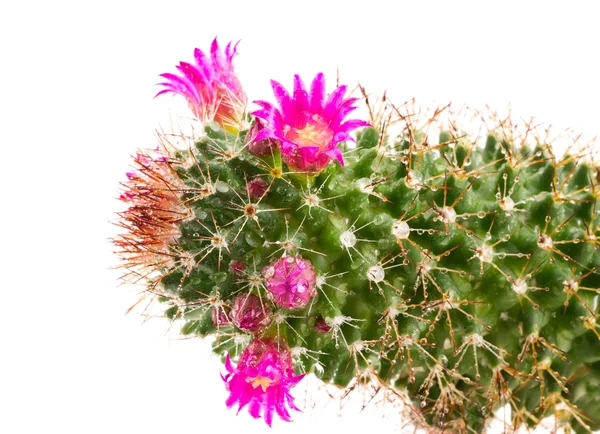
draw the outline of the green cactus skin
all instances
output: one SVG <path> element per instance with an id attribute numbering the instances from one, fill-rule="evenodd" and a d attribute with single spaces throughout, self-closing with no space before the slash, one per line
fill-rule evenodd
<path id="1" fill-rule="evenodd" d="M 558 157 L 550 140 L 536 134 L 531 124 L 520 127 L 498 117 L 479 138 L 465 133 L 472 125 L 459 125 L 456 116 L 443 121 L 442 109 L 429 116 L 414 114 L 412 105 L 394 109 L 395 120 L 380 112 L 369 120 L 374 127 L 359 131 L 356 145 L 345 144 L 346 168 L 333 163 L 317 176 L 289 172 L 276 152 L 269 158 L 252 157 L 244 147 L 245 130 L 236 135 L 210 123 L 189 150 L 177 150 L 166 144 L 161 161 L 170 174 L 156 177 L 152 192 L 172 199 L 154 201 L 172 205 L 157 218 L 130 211 L 123 214 L 129 232 L 118 244 L 124 251 L 125 266 L 149 283 L 147 292 L 165 306 L 165 317 L 182 322 L 181 334 L 191 336 L 215 336 L 214 352 L 234 357 L 251 336 L 231 326 L 215 326 L 210 316 L 214 307 L 226 308 L 236 294 L 251 292 L 268 302 L 261 269 L 284 254 L 309 258 L 317 273 L 317 295 L 305 309 L 290 311 L 274 308 L 274 322 L 260 335 L 284 337 L 296 356 L 296 373 L 313 372 L 323 380 L 346 388 L 355 378 L 377 382 L 409 396 L 410 417 L 420 424 L 455 432 L 483 432 L 494 411 L 507 403 L 512 409 L 512 427 L 537 425 L 542 418 L 554 414 L 558 425 L 581 433 L 600 428 L 600 330 L 598 310 L 600 217 L 597 208 L 600 191 L 592 152 L 572 147 Z M 135 219 L 164 224 L 157 231 L 163 247 L 124 243 L 140 231 Z M 269 188 L 260 198 L 250 199 L 245 185 L 260 176 Z M 232 271 L 231 261 L 242 261 L 246 270 Z M 388 125 L 395 125 L 400 133 L 393 135 Z"/>

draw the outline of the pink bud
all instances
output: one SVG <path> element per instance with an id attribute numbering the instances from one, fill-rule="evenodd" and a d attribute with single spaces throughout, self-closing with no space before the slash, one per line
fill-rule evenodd
<path id="1" fill-rule="evenodd" d="M 319 315 L 316 320 L 315 325 L 315 331 L 316 331 L 320 333 L 329 333 L 331 330 L 331 326 L 327 324 L 323 316 Z"/>
<path id="2" fill-rule="evenodd" d="M 263 197 L 266 191 L 268 186 L 265 180 L 259 177 L 256 177 L 247 183 L 247 191 L 250 199 L 257 199 Z"/>
<path id="3" fill-rule="evenodd" d="M 232 303 L 230 316 L 233 323 L 241 330 L 250 333 L 254 333 L 262 330 L 270 324 L 272 319 L 271 315 L 272 311 L 267 302 L 252 294 L 243 294 L 237 296 Z"/>
<path id="4" fill-rule="evenodd" d="M 255 139 L 259 133 L 264 127 L 260 120 L 256 119 L 255 123 L 248 132 L 245 140 L 248 152 L 253 155 L 259 157 L 264 157 L 271 156 L 273 152 L 279 145 L 280 141 L 275 139 L 267 138 L 256 140 Z"/>
<path id="5" fill-rule="evenodd" d="M 212 309 L 211 316 L 214 326 L 217 327 L 227 326 L 231 325 L 231 321 L 229 316 L 230 314 L 230 310 L 228 307 L 221 305 L 217 305 Z"/>
<path id="6" fill-rule="evenodd" d="M 313 267 L 310 261 L 298 256 L 288 256 L 279 259 L 274 263 L 263 268 L 262 272 L 267 290 L 271 293 L 274 301 L 279 307 L 287 309 L 296 309 L 305 307 L 316 292 L 316 275 Z"/>
<path id="7" fill-rule="evenodd" d="M 234 260 L 230 262 L 229 267 L 230 271 L 234 274 L 241 274 L 245 271 L 247 267 L 245 263 L 240 261 Z"/>

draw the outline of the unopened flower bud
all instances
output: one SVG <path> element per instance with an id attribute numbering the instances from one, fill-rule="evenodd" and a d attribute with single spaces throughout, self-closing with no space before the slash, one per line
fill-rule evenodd
<path id="1" fill-rule="evenodd" d="M 316 319 L 315 326 L 315 331 L 325 334 L 330 332 L 332 328 L 330 325 L 329 326 L 323 317 L 323 316 L 319 315 Z"/>
<path id="2" fill-rule="evenodd" d="M 241 261 L 234 260 L 230 262 L 229 267 L 231 273 L 236 274 L 241 274 L 245 271 L 247 267 L 245 263 Z"/>
<path id="3" fill-rule="evenodd" d="M 243 294 L 237 296 L 232 302 L 230 318 L 233 323 L 241 330 L 250 333 L 255 333 L 264 329 L 271 323 L 272 317 L 272 311 L 269 305 L 258 297 L 253 294 Z"/>
<path id="4" fill-rule="evenodd" d="M 257 199 L 262 198 L 266 191 L 268 186 L 266 181 L 262 178 L 256 177 L 247 183 L 247 189 L 248 195 L 250 199 Z"/>
<path id="5" fill-rule="evenodd" d="M 217 305 L 213 307 L 211 312 L 211 316 L 213 323 L 216 327 L 220 327 L 227 326 L 231 325 L 230 314 L 230 310 L 228 307 L 221 305 Z"/>
<path id="6" fill-rule="evenodd" d="M 310 261 L 299 256 L 288 256 L 279 259 L 274 263 L 263 268 L 262 272 L 267 290 L 271 293 L 274 301 L 279 307 L 287 309 L 296 309 L 305 307 L 316 293 L 316 275 L 313 267 Z"/>
<path id="7" fill-rule="evenodd" d="M 253 155 L 259 157 L 267 157 L 272 155 L 274 150 L 280 145 L 280 141 L 272 138 L 262 138 L 256 139 L 260 132 L 264 127 L 260 119 L 256 119 L 255 123 L 247 133 L 245 141 L 248 152 Z"/>

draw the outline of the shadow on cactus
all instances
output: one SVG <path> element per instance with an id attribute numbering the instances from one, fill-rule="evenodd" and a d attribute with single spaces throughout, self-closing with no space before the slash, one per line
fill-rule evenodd
<path id="1" fill-rule="evenodd" d="M 410 102 L 398 107 L 385 100 L 371 102 L 362 88 L 362 99 L 350 98 L 344 85 L 327 94 L 324 74 L 318 74 L 308 86 L 295 75 L 292 92 L 273 80 L 274 102 L 257 101 L 258 109 L 248 113 L 246 97 L 232 66 L 235 47 L 220 48 L 215 40 L 208 55 L 196 49 L 194 64 L 180 63 L 177 74 L 164 74 L 163 90 L 185 97 L 204 130 L 198 137 L 186 137 L 187 149 L 176 148 L 164 134 L 156 151 L 141 151 L 134 159 L 135 169 L 127 175 L 121 198 L 128 206 L 117 222 L 125 232 L 114 240 L 127 280 L 147 284 L 146 296 L 164 306 L 165 316 L 182 324 L 182 335 L 214 337 L 214 351 L 224 359 L 223 379 L 230 396 L 225 404 L 242 408 L 271 425 L 274 414 L 287 421 L 294 409 L 293 389 L 306 373 L 315 373 L 322 381 L 343 387 L 369 382 L 402 398 L 406 417 L 417 425 L 454 432 L 484 432 L 502 406 L 507 408 L 506 430 L 535 426 L 553 414 L 555 427 L 584 432 L 599 428 L 600 398 L 599 252 L 600 220 L 597 209 L 600 187 L 593 148 L 567 132 L 560 137 L 567 146 L 560 154 L 549 132 L 529 123 L 518 125 L 493 113 L 463 110 L 455 114 L 449 105 L 429 113 Z M 369 120 L 351 119 L 352 111 L 365 101 Z"/>

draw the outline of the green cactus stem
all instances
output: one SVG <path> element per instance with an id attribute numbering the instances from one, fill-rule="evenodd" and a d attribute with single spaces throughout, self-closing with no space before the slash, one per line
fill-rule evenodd
<path id="1" fill-rule="evenodd" d="M 191 140 L 188 149 L 175 149 L 163 135 L 160 151 L 140 152 L 121 196 L 130 206 L 119 219 L 126 232 L 115 240 L 129 279 L 145 282 L 148 296 L 163 304 L 166 318 L 180 323 L 183 336 L 214 337 L 214 352 L 235 361 L 252 338 L 288 344 L 297 375 L 314 372 L 323 382 L 345 387 L 357 380 L 374 382 L 405 396 L 415 423 L 456 432 L 483 432 L 497 409 L 507 404 L 512 408 L 510 427 L 535 426 L 546 416 L 555 415 L 557 425 L 580 433 L 600 429 L 600 316 L 598 310 L 600 217 L 597 208 L 600 186 L 593 148 L 565 134 L 567 150 L 559 153 L 545 130 L 527 123 L 518 125 L 493 113 L 472 112 L 452 113 L 450 105 L 428 114 L 415 105 L 369 104 L 370 126 L 358 130 L 356 144 L 346 138 L 338 143 L 345 165 L 333 161 L 321 167 L 294 168 L 298 161 L 264 137 L 263 150 L 249 152 L 248 143 L 256 143 L 255 117 L 247 114 L 240 129 L 207 121 L 202 135 Z M 255 376 L 253 386 L 266 390 L 275 380 Z M 298 131 L 299 140 L 318 140 L 318 130 Z M 280 299 L 283 290 L 296 291 L 295 298 Z M 243 303 L 252 295 L 252 306 Z"/>

